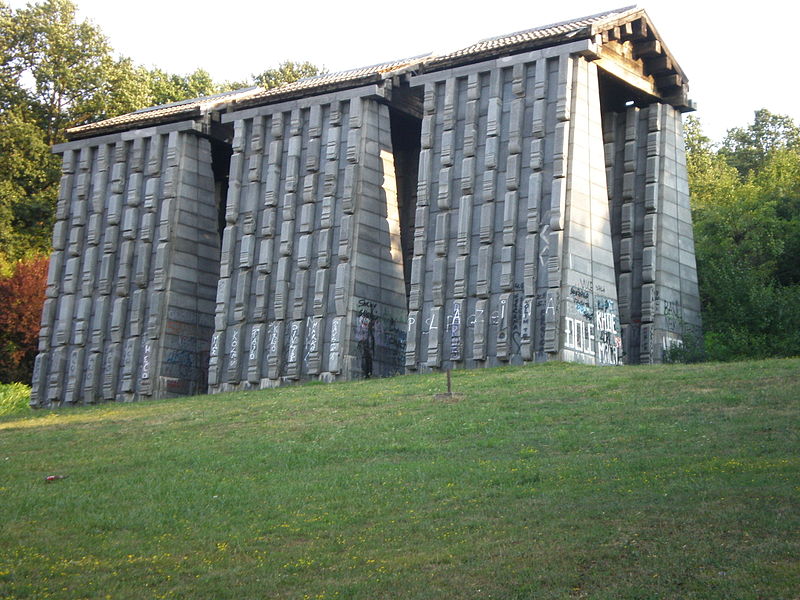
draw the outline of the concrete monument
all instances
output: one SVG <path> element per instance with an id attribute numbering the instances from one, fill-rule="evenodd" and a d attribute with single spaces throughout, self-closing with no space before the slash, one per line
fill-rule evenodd
<path id="1" fill-rule="evenodd" d="M 271 90 L 255 88 L 153 108 L 72 129 L 67 142 L 54 148 L 64 158 L 50 270 L 31 400 L 34 406 L 137 399 L 275 386 L 287 381 L 345 379 L 432 370 L 559 360 L 608 365 L 660 362 L 668 349 L 701 325 L 681 118 L 691 108 L 686 78 L 643 10 L 628 8 L 490 39 L 449 54 L 429 55 L 306 79 Z"/>

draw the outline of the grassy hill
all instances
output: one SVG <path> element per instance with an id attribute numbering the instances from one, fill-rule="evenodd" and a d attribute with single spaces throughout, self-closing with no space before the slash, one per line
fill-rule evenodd
<path id="1" fill-rule="evenodd" d="M 452 373 L 456 399 L 437 399 L 445 384 L 441 374 L 327 385 L 312 384 L 275 390 L 35 413 L 0 419 L 0 598 L 290 598 L 294 599 L 461 598 L 638 598 L 797 599 L 800 584 L 800 359 L 740 363 L 607 368 L 560 364 Z M 45 483 L 47 475 L 63 475 L 67 478 Z"/>

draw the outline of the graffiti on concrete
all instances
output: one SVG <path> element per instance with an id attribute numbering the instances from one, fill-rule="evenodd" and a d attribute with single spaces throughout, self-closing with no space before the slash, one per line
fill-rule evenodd
<path id="1" fill-rule="evenodd" d="M 194 393 L 205 388 L 205 383 L 210 350 L 207 338 L 208 330 L 197 323 L 168 319 L 165 324 L 165 343 L 164 357 L 160 374 L 167 379 L 167 388 L 171 393 L 182 394 Z M 144 350 L 142 365 L 142 379 L 149 379 L 149 366 L 151 362 L 151 349 L 148 343 Z M 232 341 L 231 358 L 238 356 L 235 348 L 238 344 L 238 337 L 235 332 Z"/>
<path id="2" fill-rule="evenodd" d="M 375 349 L 375 327 L 378 316 L 375 312 L 377 304 L 373 302 L 362 299 L 358 300 L 358 314 L 356 323 L 355 340 L 357 343 L 358 352 L 361 357 L 361 367 L 362 373 L 365 378 L 371 378 L 373 370 L 373 357 Z"/>
<path id="3" fill-rule="evenodd" d="M 618 316 L 614 301 L 608 298 L 596 297 L 595 327 L 597 346 L 597 363 L 602 364 L 619 365 L 622 361 L 622 341 Z"/>
<path id="4" fill-rule="evenodd" d="M 590 282 L 583 282 L 578 286 L 571 287 L 569 296 L 570 302 L 575 310 L 572 316 L 564 316 L 564 347 L 593 357 L 597 364 L 618 365 L 622 360 L 622 342 L 618 314 L 614 300 L 598 295 L 594 297 L 594 305 L 591 299 L 593 292 L 597 287 Z"/>
<path id="5" fill-rule="evenodd" d="M 401 373 L 404 355 L 407 331 L 405 327 L 398 326 L 398 320 L 381 310 L 377 303 L 369 300 L 359 299 L 355 324 L 354 339 L 356 346 L 356 351 L 363 378 L 369 378 L 375 376 L 387 376 Z"/>

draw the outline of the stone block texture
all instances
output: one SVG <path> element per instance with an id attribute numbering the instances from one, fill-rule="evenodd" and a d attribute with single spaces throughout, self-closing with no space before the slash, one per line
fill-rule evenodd
<path id="1" fill-rule="evenodd" d="M 210 391 L 276 386 L 284 381 L 381 376 L 401 373 L 406 325 L 406 303 L 389 109 L 372 98 L 356 96 L 348 99 L 333 99 L 328 102 L 269 106 L 241 118 L 236 112 L 225 116 L 235 126 L 215 323 L 209 370 Z"/>
<path id="2" fill-rule="evenodd" d="M 151 130 L 68 143 L 57 149 L 63 152 L 62 176 L 39 347 L 32 384 L 32 406 L 45 406 L 192 394 L 206 391 L 208 354 L 213 326 L 213 312 L 219 266 L 219 244 L 209 142 L 192 132 Z"/>
<path id="3" fill-rule="evenodd" d="M 631 107 L 623 112 L 604 114 L 604 135 L 615 264 L 625 361 L 630 364 L 662 362 L 666 351 L 676 345 L 681 345 L 686 336 L 700 334 L 700 303 L 697 280 L 681 117 L 672 106 L 656 102 L 644 108 Z"/>
<path id="4" fill-rule="evenodd" d="M 699 333 L 700 311 L 680 110 L 691 110 L 683 75 L 640 9 L 631 8 L 485 41 L 452 54 L 412 59 L 302 81 L 273 91 L 249 90 L 163 107 L 74 129 L 77 139 L 55 148 L 64 157 L 49 276 L 31 404 L 45 406 L 263 388 L 305 380 L 333 380 L 558 360 L 607 365 L 662 362 L 670 348 Z"/>
<path id="5" fill-rule="evenodd" d="M 598 364 L 618 364 L 622 355 L 603 146 L 596 66 L 578 55 L 545 51 L 424 77 L 425 94 L 405 364 L 409 370 L 487 366 L 556 359 Z"/>

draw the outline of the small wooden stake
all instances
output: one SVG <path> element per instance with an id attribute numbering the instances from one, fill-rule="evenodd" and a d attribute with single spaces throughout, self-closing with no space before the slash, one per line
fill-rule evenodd
<path id="1" fill-rule="evenodd" d="M 460 400 L 464 397 L 463 394 L 453 393 L 452 388 L 451 372 L 449 368 L 444 372 L 446 373 L 447 391 L 446 393 L 435 394 L 435 399 L 438 400 L 448 402 L 454 402 Z"/>

